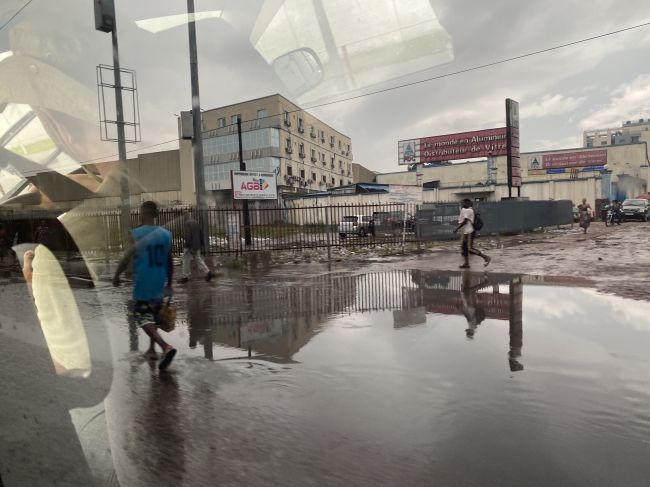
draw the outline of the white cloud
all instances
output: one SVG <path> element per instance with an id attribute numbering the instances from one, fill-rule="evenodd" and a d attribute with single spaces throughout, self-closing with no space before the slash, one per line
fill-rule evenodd
<path id="1" fill-rule="evenodd" d="M 643 118 L 650 114 L 650 74 L 643 74 L 634 79 L 632 82 L 621 85 L 611 92 L 610 97 L 610 101 L 603 107 L 593 112 L 580 121 L 580 127 L 585 130 L 602 128 L 620 125 L 621 121 Z"/>
<path id="2" fill-rule="evenodd" d="M 564 96 L 560 94 L 551 95 L 547 94 L 542 97 L 540 101 L 528 104 L 522 103 L 521 118 L 539 118 L 549 116 L 559 115 L 571 112 L 583 103 L 587 97 L 578 97 Z"/>
<path id="3" fill-rule="evenodd" d="M 581 136 L 575 135 L 577 136 L 571 136 L 555 139 L 536 139 L 524 144 L 522 148 L 523 152 L 534 151 L 542 151 L 564 149 L 582 147 L 583 141 Z"/>

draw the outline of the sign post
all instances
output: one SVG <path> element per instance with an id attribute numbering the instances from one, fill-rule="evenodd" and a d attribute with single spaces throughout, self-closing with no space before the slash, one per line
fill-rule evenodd
<path id="1" fill-rule="evenodd" d="M 506 118 L 507 140 L 507 164 L 508 186 L 509 197 L 512 197 L 512 188 L 517 187 L 517 196 L 520 196 L 521 180 L 520 150 L 519 133 L 519 103 L 509 98 L 506 101 Z"/>
<path id="2" fill-rule="evenodd" d="M 250 228 L 250 215 L 249 211 L 248 200 L 244 199 L 243 203 L 244 221 L 244 226 L 245 244 L 248 248 L 252 243 Z M 237 116 L 237 121 L 238 139 L 239 149 L 240 171 L 246 171 L 246 166 L 243 155 L 242 131 L 241 122 L 241 117 Z M 233 196 L 235 189 L 233 185 Z"/>

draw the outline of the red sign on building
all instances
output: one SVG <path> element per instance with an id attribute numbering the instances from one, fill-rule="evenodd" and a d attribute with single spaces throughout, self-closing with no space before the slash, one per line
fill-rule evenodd
<path id="1" fill-rule="evenodd" d="M 562 153 L 546 154 L 542 156 L 542 168 L 544 169 L 591 166 L 601 166 L 607 164 L 607 150 L 594 150 L 592 151 L 568 152 Z"/>
<path id="2" fill-rule="evenodd" d="M 474 158 L 505 155 L 507 150 L 506 141 L 507 136 L 505 127 L 476 131 L 421 138 L 419 146 L 419 162 L 425 163 Z"/>

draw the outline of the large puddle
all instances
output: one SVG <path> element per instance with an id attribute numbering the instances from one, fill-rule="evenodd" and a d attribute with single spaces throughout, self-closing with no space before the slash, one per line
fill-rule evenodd
<path id="1" fill-rule="evenodd" d="M 174 469 L 178 482 L 219 476 L 228 485 L 237 485 L 240 473 L 256 485 L 648 485 L 650 444 L 650 360 L 650 304 L 603 295 L 589 288 L 590 282 L 567 278 L 449 272 L 396 271 L 367 274 L 331 274 L 289 282 L 255 279 L 245 282 L 222 282 L 213 290 L 198 282 L 188 288 L 187 310 L 171 340 L 184 348 L 175 367 L 174 402 L 178 402 L 173 427 L 176 433 L 178 463 Z M 130 391 L 148 392 L 152 378 L 143 364 Z"/>
<path id="2" fill-rule="evenodd" d="M 176 296 L 180 309 L 177 329 L 168 336 L 180 352 L 168 374 L 160 374 L 141 357 L 148 343 L 126 317 L 128 289 L 99 291 L 113 354 L 113 379 L 104 412 L 72 408 L 72 418 L 91 471 L 111 485 L 133 486 L 256 485 L 373 486 L 377 485 L 512 486 L 647 486 L 650 472 L 647 459 L 650 452 L 650 303 L 599 294 L 583 279 L 505 274 L 408 271 L 352 272 L 307 277 L 284 275 L 221 279 L 207 287 L 204 282 L 191 282 Z"/>

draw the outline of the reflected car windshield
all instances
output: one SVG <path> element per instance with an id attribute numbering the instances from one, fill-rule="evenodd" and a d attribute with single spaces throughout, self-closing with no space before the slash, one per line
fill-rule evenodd
<path id="1" fill-rule="evenodd" d="M 645 206 L 647 201 L 639 199 L 635 199 L 633 200 L 625 200 L 623 204 L 625 206 Z"/>

